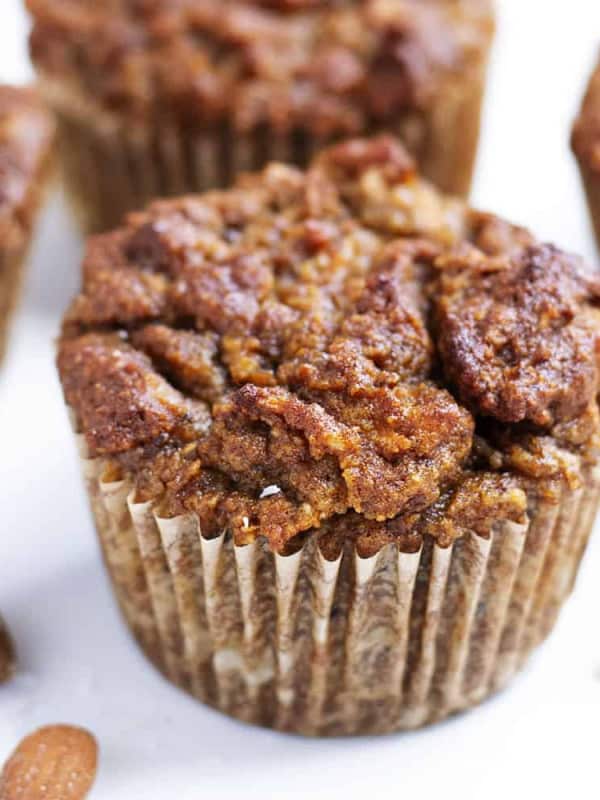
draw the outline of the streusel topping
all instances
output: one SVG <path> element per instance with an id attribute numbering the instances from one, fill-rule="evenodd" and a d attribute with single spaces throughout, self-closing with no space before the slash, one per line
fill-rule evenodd
<path id="1" fill-rule="evenodd" d="M 416 175 L 412 160 L 394 139 L 380 138 L 347 142 L 325 151 L 306 172 L 274 163 L 258 175 L 242 177 L 232 190 L 154 203 L 147 211 L 131 215 L 122 229 L 91 239 L 84 265 L 82 290 L 65 317 L 58 362 L 67 402 L 74 409 L 92 456 L 106 457 L 112 469 L 134 477 L 140 498 L 159 500 L 166 515 L 195 510 L 208 534 L 229 527 L 241 544 L 263 534 L 282 553 L 312 531 L 330 541 L 354 536 L 365 553 L 394 538 L 410 549 L 425 534 L 447 545 L 467 527 L 484 533 L 497 518 L 522 519 L 536 481 L 549 493 L 553 481 L 576 480 L 576 460 L 595 458 L 597 446 L 598 336 L 597 287 L 582 271 L 577 259 L 536 241 L 528 232 L 442 196 Z"/>

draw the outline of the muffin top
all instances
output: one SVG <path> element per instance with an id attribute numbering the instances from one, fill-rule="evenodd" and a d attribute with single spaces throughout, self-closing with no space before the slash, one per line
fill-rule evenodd
<path id="1" fill-rule="evenodd" d="M 582 105 L 579 115 L 576 120 L 573 128 L 572 143 L 573 149 L 578 158 L 591 170 L 600 175 L 600 60 L 591 77 Z"/>
<path id="2" fill-rule="evenodd" d="M 166 516 L 196 511 L 206 536 L 230 528 L 239 544 L 266 535 L 274 549 L 286 553 L 307 535 L 319 535 L 332 552 L 351 536 L 366 555 L 392 539 L 410 550 L 429 534 L 445 546 L 467 528 L 486 535 L 495 519 L 523 520 L 528 503 L 554 497 L 564 484 L 575 485 L 598 453 L 598 284 L 583 273 L 578 259 L 539 242 L 528 232 L 441 195 L 416 175 L 413 162 L 396 139 L 380 137 L 347 142 L 324 151 L 306 171 L 274 163 L 260 174 L 242 176 L 232 190 L 154 203 L 147 211 L 130 215 L 122 229 L 90 239 L 83 267 L 83 287 L 65 317 L 57 360 L 64 390 L 92 456 L 107 459 L 107 479 L 132 478 L 139 501 L 154 500 Z"/>
<path id="3" fill-rule="evenodd" d="M 9 249 L 20 247 L 28 224 L 27 204 L 40 170 L 47 158 L 53 135 L 53 123 L 32 89 L 0 85 L 0 248 Z"/>
<path id="4" fill-rule="evenodd" d="M 364 131 L 370 122 L 390 120 L 407 110 L 428 107 L 452 80 L 468 80 L 469 72 L 480 67 L 492 34 L 493 20 L 490 0 L 93 0 L 26 0 L 35 21 L 30 43 L 33 60 L 46 78 L 66 80 L 76 99 L 94 103 L 96 108 L 141 120 L 156 112 L 157 103 L 163 118 L 171 116 L 180 123 L 211 124 L 227 118 L 240 130 L 248 130 L 266 122 L 281 130 L 309 124 L 321 135 Z"/>

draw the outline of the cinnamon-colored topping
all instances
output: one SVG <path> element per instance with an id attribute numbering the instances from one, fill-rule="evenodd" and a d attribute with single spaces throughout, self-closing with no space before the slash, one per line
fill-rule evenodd
<path id="1" fill-rule="evenodd" d="M 21 248 L 28 236 L 33 213 L 37 206 L 36 196 L 41 174 L 48 160 L 53 136 L 53 125 L 50 117 L 32 89 L 0 85 L 0 249 L 5 250 Z"/>
<path id="2" fill-rule="evenodd" d="M 124 342 L 116 335 L 88 334 L 73 342 L 66 342 L 61 349 L 61 366 L 64 376 L 64 388 L 66 400 L 77 408 L 90 445 L 98 453 L 119 453 L 148 442 L 177 433 L 184 440 L 190 431 L 199 433 L 208 426 L 209 414 L 200 403 L 191 403 L 158 374 L 147 357 Z"/>
<path id="3" fill-rule="evenodd" d="M 73 407 L 92 456 L 107 456 L 109 468 L 134 477 L 139 500 L 156 500 L 167 516 L 194 510 L 208 535 L 229 527 L 240 544 L 265 534 L 277 551 L 286 552 L 312 530 L 330 554 L 349 536 L 365 554 L 391 539 L 412 550 L 426 534 L 446 545 L 468 528 L 486 536 L 496 519 L 522 520 L 534 481 L 575 480 L 579 455 L 594 460 L 598 445 L 596 287 L 579 271 L 576 259 L 536 242 L 528 232 L 442 196 L 416 175 L 410 158 L 392 138 L 344 143 L 322 153 L 306 173 L 278 164 L 240 180 L 232 190 L 155 203 L 145 212 L 131 215 L 122 229 L 91 240 L 84 266 L 84 286 L 65 318 L 58 363 L 68 404 Z M 531 462 L 547 462 L 536 475 Z M 554 456 L 543 442 L 554 441 Z"/>
<path id="4" fill-rule="evenodd" d="M 311 125 L 316 133 L 331 134 L 365 131 L 372 120 L 385 121 L 409 109 L 428 107 L 456 76 L 478 69 L 487 51 L 493 28 L 493 16 L 489 0 L 248 0 L 95 0 L 26 0 L 35 22 L 30 44 L 33 60 L 46 77 L 64 79 L 89 101 L 99 102 L 101 108 L 142 119 L 159 104 L 179 121 L 210 124 L 221 119 L 232 119 L 237 129 L 250 129 L 265 121 L 280 129 Z"/>
<path id="5" fill-rule="evenodd" d="M 576 259 L 548 245 L 534 245 L 512 257 L 484 258 L 480 252 L 472 250 L 438 259 L 439 278 L 433 302 L 438 329 L 438 346 L 447 376 L 456 386 L 461 399 L 482 413 L 506 422 L 529 421 L 542 428 L 579 416 L 596 396 L 598 375 L 595 332 L 599 320 L 591 320 L 586 303 L 592 296 L 590 283 L 583 276 Z"/>
<path id="6" fill-rule="evenodd" d="M 580 111 L 573 128 L 572 139 L 573 150 L 579 159 L 587 168 L 600 175 L 600 60 L 592 75 Z"/>
<path id="7" fill-rule="evenodd" d="M 439 486 L 457 474 L 471 447 L 472 421 L 446 393 L 424 384 L 414 387 L 348 389 L 342 394 L 331 388 L 321 395 L 322 403 L 304 401 L 301 386 L 296 394 L 277 388 L 261 388 L 247 384 L 233 394 L 225 407 L 216 407 L 213 429 L 199 450 L 203 463 L 228 475 L 252 497 L 259 496 L 264 487 L 277 482 L 286 499 L 292 497 L 295 502 L 292 511 L 301 514 L 302 529 L 317 526 L 322 520 L 351 509 L 363 514 L 367 519 L 385 520 L 412 509 L 421 510 L 439 497 Z M 254 519 L 251 509 L 257 505 L 252 501 L 243 508 L 249 519 L 247 534 L 253 535 L 272 526 L 272 509 Z M 276 541 L 277 546 L 283 546 L 287 537 L 285 527 Z"/>

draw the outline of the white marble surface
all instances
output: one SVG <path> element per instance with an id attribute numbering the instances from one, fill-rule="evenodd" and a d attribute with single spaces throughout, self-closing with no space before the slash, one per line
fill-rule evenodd
<path id="1" fill-rule="evenodd" d="M 422 732 L 377 739 L 308 741 L 243 726 L 200 706 L 163 681 L 145 662 L 119 622 L 100 563 L 53 366 L 53 347 L 59 316 L 75 287 L 80 244 L 59 198 L 54 199 L 42 220 L 8 360 L 0 374 L 0 479 L 2 510 L 0 541 L 0 605 L 18 641 L 21 671 L 14 683 L 0 689 L 0 762 L 23 734 L 43 723 L 66 721 L 86 725 L 96 733 L 101 745 L 101 770 L 92 797 L 98 800 L 221 800 L 225 798 L 379 798 L 390 792 L 397 796 L 484 798 L 577 796 L 585 799 L 600 797 L 597 754 L 600 737 L 600 579 L 600 538 L 590 549 L 575 592 L 553 637 L 508 691 L 469 714 Z M 575 169 L 567 148 L 568 128 L 600 38 L 600 7 L 597 0 L 500 0 L 500 30 L 495 50 L 475 195 L 476 203 L 505 214 L 562 245 L 597 259 Z M 26 22 L 18 0 L 0 0 L 0 80 L 22 80 L 30 74 L 25 53 Z"/>

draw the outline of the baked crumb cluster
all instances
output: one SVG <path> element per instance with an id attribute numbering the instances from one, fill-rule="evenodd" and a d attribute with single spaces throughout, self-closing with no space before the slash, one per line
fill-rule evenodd
<path id="1" fill-rule="evenodd" d="M 180 122 L 208 124 L 232 118 L 237 129 L 252 129 L 264 122 L 283 130 L 308 124 L 323 136 L 363 132 L 372 120 L 390 120 L 405 110 L 426 108 L 450 80 L 477 68 L 492 34 L 488 0 L 278 0 L 116 0 L 27 0 L 34 19 L 31 48 L 34 61 L 47 77 L 69 78 L 87 96 L 97 98 L 102 108 L 144 119 L 157 104 Z"/>
<path id="2" fill-rule="evenodd" d="M 29 234 L 31 218 L 37 206 L 35 200 L 40 172 L 48 159 L 53 135 L 53 126 L 50 117 L 32 89 L 0 85 L 0 249 L 6 254 L 21 248 Z"/>
<path id="3" fill-rule="evenodd" d="M 258 175 L 242 176 L 232 190 L 154 203 L 147 211 L 131 215 L 122 229 L 91 239 L 84 262 L 83 287 L 64 320 L 58 362 L 67 402 L 74 410 L 92 456 L 106 457 L 111 475 L 133 475 L 140 500 L 154 499 L 166 515 L 195 511 L 207 536 L 228 528 L 240 544 L 265 535 L 275 550 L 286 553 L 309 535 L 318 535 L 332 554 L 351 536 L 366 555 L 392 539 L 405 549 L 417 548 L 424 534 L 446 545 L 469 528 L 485 535 L 496 519 L 520 521 L 539 493 L 549 496 L 564 482 L 581 480 L 580 467 L 597 458 L 598 286 L 583 273 L 576 258 L 537 242 L 528 232 L 442 196 L 416 175 L 412 159 L 392 137 L 349 141 L 325 151 L 306 172 L 274 163 Z"/>

